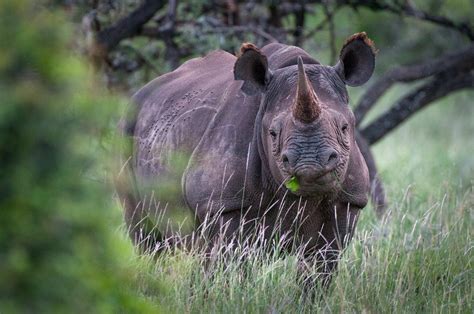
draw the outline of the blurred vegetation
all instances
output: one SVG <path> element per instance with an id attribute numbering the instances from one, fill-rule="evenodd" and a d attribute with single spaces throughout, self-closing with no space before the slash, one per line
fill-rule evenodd
<path id="1" fill-rule="evenodd" d="M 288 44 L 295 44 L 302 47 L 324 64 L 331 64 L 335 62 L 340 48 L 347 37 L 356 32 L 365 31 L 375 43 L 380 52 L 377 60 L 376 77 L 395 65 L 415 63 L 435 57 L 469 44 L 473 40 L 453 28 L 445 27 L 407 14 L 411 9 L 450 19 L 455 25 L 464 23 L 473 30 L 474 8 L 471 0 L 430 0 L 426 1 L 360 0 L 298 1 L 294 0 L 280 1 L 264 0 L 256 1 L 234 0 L 193 0 L 189 1 L 157 1 L 163 5 L 137 32 L 120 40 L 117 46 L 108 53 L 107 66 L 103 69 L 110 87 L 124 91 L 134 91 L 153 78 L 175 68 L 188 59 L 206 54 L 211 50 L 222 49 L 232 53 L 238 52 L 242 42 L 249 41 L 261 46 L 275 40 Z M 68 9 L 70 17 L 87 36 L 93 37 L 129 15 L 146 1 L 130 0 L 109 0 L 99 1 L 67 0 L 54 3 Z M 297 17 L 302 7 L 304 12 L 304 24 L 298 24 Z M 403 11 L 406 5 L 405 13 L 398 13 L 385 9 L 373 9 L 386 6 Z M 93 54 L 88 42 L 84 42 L 83 48 Z M 171 7 L 175 2 L 176 8 Z"/>
<path id="2" fill-rule="evenodd" d="M 63 313 L 67 312 L 104 313 L 158 311 L 138 294 L 133 282 L 134 273 L 129 264 L 133 255 L 133 248 L 116 229 L 121 223 L 121 215 L 114 208 L 110 191 L 101 175 L 103 165 L 107 160 L 99 139 L 108 133 L 110 121 L 117 109 L 118 99 L 109 96 L 78 58 L 71 53 L 71 27 L 60 12 L 53 10 L 46 10 L 34 1 L 18 0 L 5 0 L 0 2 L 0 97 L 0 162 L 1 166 L 0 195 L 0 313 Z"/>

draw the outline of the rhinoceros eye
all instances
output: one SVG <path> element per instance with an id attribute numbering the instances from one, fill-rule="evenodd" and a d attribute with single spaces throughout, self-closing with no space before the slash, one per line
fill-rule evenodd
<path id="1" fill-rule="evenodd" d="M 277 135 L 276 131 L 272 129 L 271 130 L 270 128 L 269 133 L 273 140 L 274 139 L 275 139 Z"/>
<path id="2" fill-rule="evenodd" d="M 348 124 L 346 123 L 342 126 L 341 131 L 344 133 L 346 133 L 348 129 Z"/>
<path id="3" fill-rule="evenodd" d="M 273 128 L 269 129 L 269 134 L 271 138 L 272 150 L 274 155 L 278 155 L 280 151 L 280 146 L 279 135 L 280 131 Z"/>

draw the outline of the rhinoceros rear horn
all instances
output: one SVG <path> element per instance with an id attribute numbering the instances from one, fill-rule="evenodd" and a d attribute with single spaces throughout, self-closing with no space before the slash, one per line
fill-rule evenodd
<path id="1" fill-rule="evenodd" d="M 293 115 L 296 119 L 301 121 L 305 123 L 310 123 L 317 119 L 321 112 L 321 107 L 318 99 L 311 84 L 308 79 L 304 70 L 303 61 L 301 57 L 298 57 L 298 74 L 297 93 L 296 97 L 295 102 L 292 109 Z"/>

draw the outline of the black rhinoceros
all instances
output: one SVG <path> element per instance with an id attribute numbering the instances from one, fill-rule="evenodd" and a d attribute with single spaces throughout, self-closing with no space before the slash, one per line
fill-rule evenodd
<path id="1" fill-rule="evenodd" d="M 133 239 L 152 250 L 161 239 L 159 230 L 149 228 L 155 224 L 151 201 L 154 195 L 153 186 L 168 179 L 176 152 L 185 157 L 185 166 L 179 174 L 181 181 L 182 200 L 193 213 L 198 227 L 206 220 L 211 221 L 218 227 L 225 226 L 223 238 L 234 239 L 238 230 L 244 229 L 251 235 L 257 221 L 264 224 L 264 237 L 268 238 L 275 234 L 275 227 L 291 242 L 305 245 L 304 255 L 333 262 L 354 228 L 360 211 L 368 203 L 369 175 L 366 163 L 356 141 L 354 116 L 350 108 L 346 85 L 358 86 L 368 81 L 374 70 L 375 55 L 372 43 L 363 32 L 349 37 L 341 49 L 339 60 L 335 66 L 322 65 L 301 48 L 277 43 L 272 43 L 260 49 L 251 44 L 243 44 L 238 57 L 223 51 L 214 51 L 204 57 L 190 60 L 174 71 L 158 77 L 139 90 L 133 97 L 136 112 L 126 127 L 133 140 L 133 155 L 130 164 L 134 188 L 121 193 L 125 201 L 125 217 Z M 331 270 L 335 263 L 328 263 Z"/>

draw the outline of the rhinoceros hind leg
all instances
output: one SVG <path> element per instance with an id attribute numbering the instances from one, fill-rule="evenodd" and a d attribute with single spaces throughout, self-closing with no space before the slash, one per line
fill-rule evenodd
<path id="1" fill-rule="evenodd" d="M 360 150 L 366 162 L 368 169 L 369 173 L 370 185 L 370 195 L 371 201 L 374 207 L 376 214 L 378 218 L 382 218 L 385 212 L 387 206 L 385 196 L 385 192 L 382 181 L 380 180 L 374 158 L 367 142 L 362 137 L 359 132 L 356 132 L 356 140 Z"/>
<path id="2" fill-rule="evenodd" d="M 160 244 L 163 240 L 163 236 L 153 222 L 147 215 L 143 205 L 141 202 L 137 202 L 135 197 L 129 193 L 121 193 L 120 198 L 123 203 L 125 210 L 124 214 L 129 235 L 135 246 L 139 249 L 140 253 L 153 254 L 160 250 Z"/>

